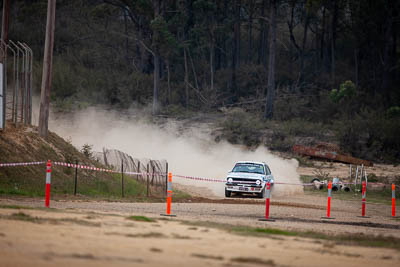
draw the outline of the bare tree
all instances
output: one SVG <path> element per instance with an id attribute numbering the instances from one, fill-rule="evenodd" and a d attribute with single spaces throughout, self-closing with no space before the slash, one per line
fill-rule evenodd
<path id="1" fill-rule="evenodd" d="M 54 38 L 55 20 L 55 16 L 56 0 L 48 0 L 47 20 L 46 29 L 45 48 L 44 53 L 41 92 L 40 112 L 39 119 L 39 135 L 44 138 L 47 138 L 48 132 L 48 121 L 49 115 L 50 97 L 50 93 L 52 77 L 52 62 L 53 52 Z"/>

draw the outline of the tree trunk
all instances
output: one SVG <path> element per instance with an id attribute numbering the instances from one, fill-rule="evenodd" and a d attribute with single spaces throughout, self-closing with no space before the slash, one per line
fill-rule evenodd
<path id="1" fill-rule="evenodd" d="M 331 80 L 332 88 L 335 84 L 336 77 L 335 68 L 336 68 L 335 63 L 336 40 L 336 32 L 338 16 L 338 6 L 337 1 L 334 1 L 333 8 L 333 13 L 331 25 Z"/>
<path id="2" fill-rule="evenodd" d="M 209 53 L 210 67 L 210 90 L 213 91 L 214 91 L 214 45 L 213 41 L 211 41 L 210 54 Z"/>
<path id="3" fill-rule="evenodd" d="M 391 77 L 390 73 L 391 65 L 392 58 L 391 60 L 392 38 L 392 30 L 393 20 L 391 12 L 391 10 L 388 13 L 385 24 L 385 30 L 384 34 L 385 38 L 385 41 L 383 49 L 383 56 L 382 69 L 383 73 L 382 78 L 382 92 L 384 96 L 388 99 L 389 99 L 390 91 L 389 91 L 391 84 Z"/>
<path id="4" fill-rule="evenodd" d="M 129 45 L 128 30 L 127 19 L 127 15 L 126 11 L 122 11 L 124 12 L 124 22 L 125 38 L 125 59 L 127 63 L 128 67 L 129 65 Z"/>
<path id="5" fill-rule="evenodd" d="M 183 48 L 184 54 L 184 64 L 185 72 L 184 76 L 185 90 L 185 107 L 188 108 L 189 104 L 189 97 L 188 80 L 188 70 L 187 55 L 186 48 Z"/>
<path id="6" fill-rule="evenodd" d="M 160 73 L 160 57 L 159 52 L 157 47 L 154 48 L 153 57 L 154 66 L 153 75 L 153 97 L 152 114 L 154 115 L 158 115 L 160 110 L 158 97 L 159 93 Z M 160 0 L 153 0 L 154 12 L 154 16 L 155 18 L 159 16 L 160 14 Z M 153 42 L 158 39 L 158 32 L 154 30 L 153 35 Z"/>
<path id="7" fill-rule="evenodd" d="M 241 4 L 241 0 L 236 0 L 235 15 L 234 33 L 235 47 L 235 52 L 234 50 L 235 56 L 235 61 L 236 65 L 235 68 L 241 67 L 240 66 L 240 31 L 241 21 L 240 16 Z"/>
<path id="8" fill-rule="evenodd" d="M 222 57 L 222 68 L 227 68 L 229 63 L 227 48 L 227 44 L 228 44 L 227 40 L 228 38 L 227 33 L 223 33 L 222 36 L 222 52 L 223 50 Z M 227 18 L 228 14 L 229 2 L 231 1 L 227 0 L 224 0 L 223 17 L 224 18 Z M 229 80 L 228 83 L 228 88 L 232 87 L 231 86 L 230 84 L 231 80 Z M 224 19 L 222 21 L 222 23 L 224 23 Z"/>
<path id="9" fill-rule="evenodd" d="M 48 121 L 49 115 L 50 97 L 50 93 L 52 78 L 52 64 L 53 52 L 54 40 L 55 20 L 56 0 L 48 0 L 46 32 L 45 46 L 43 62 L 43 69 L 41 89 L 40 116 L 39 114 L 39 125 L 38 129 L 39 131 L 39 135 L 44 138 L 47 138 L 48 132 Z"/>
<path id="10" fill-rule="evenodd" d="M 273 110 L 275 98 L 275 64 L 276 42 L 276 19 L 277 5 L 276 0 L 270 0 L 270 25 L 269 30 L 270 34 L 269 49 L 268 77 L 267 92 L 267 96 L 264 117 L 267 119 L 271 119 L 273 116 Z"/>
<path id="11" fill-rule="evenodd" d="M 0 45 L 2 49 L 1 50 L 2 54 L 0 57 L 0 61 L 3 65 L 3 70 L 0 75 L 3 75 L 2 83 L 0 86 L 3 86 L 2 91 L 0 91 L 0 102 L 1 100 L 0 107 L 0 130 L 4 130 L 6 125 L 6 108 L 7 100 L 6 96 L 7 86 L 7 74 L 6 76 L 7 70 L 7 47 L 5 44 L 9 43 L 8 42 L 9 18 L 10 8 L 10 0 L 3 0 L 2 24 L 1 35 L 1 39 L 2 41 Z M 14 112 L 13 115 L 14 117 Z"/>
<path id="12" fill-rule="evenodd" d="M 260 41 L 259 45 L 258 64 L 263 64 L 266 69 L 267 65 L 267 59 L 266 55 L 267 41 L 267 36 L 268 34 L 267 29 L 265 23 L 265 13 L 266 1 L 268 0 L 262 0 L 261 12 L 260 25 Z"/>
<path id="13" fill-rule="evenodd" d="M 167 77 L 167 85 L 168 87 L 167 98 L 166 102 L 168 106 L 171 102 L 171 94 L 170 77 L 170 64 L 168 58 L 166 61 Z"/>
<path id="14" fill-rule="evenodd" d="M 309 23 L 309 17 L 307 13 L 306 8 L 304 8 L 305 20 L 303 36 L 302 46 L 300 56 L 300 77 L 301 79 L 304 71 L 304 62 L 305 54 L 307 39 Z"/>
<path id="15" fill-rule="evenodd" d="M 4 46 L 4 43 L 8 43 L 8 39 L 9 23 L 10 5 L 10 0 L 3 0 L 3 7 L 2 20 L 1 39 L 3 42 L 1 43 L 1 47 L 3 47 L 3 51 L 6 51 L 7 47 Z M 0 58 L 1 62 L 4 62 L 4 57 Z M 5 53 L 3 56 L 5 57 Z"/>
<path id="16" fill-rule="evenodd" d="M 298 2 L 294 0 L 293 2 L 292 0 L 291 12 L 290 21 L 288 22 L 288 26 L 290 37 L 291 42 L 294 47 L 295 47 L 298 53 L 300 51 L 300 47 L 298 46 L 293 32 L 294 28 L 294 11 L 296 6 L 296 2 Z"/>
<path id="17" fill-rule="evenodd" d="M 236 101 L 238 96 L 237 94 L 236 75 L 236 71 L 240 64 L 240 10 L 241 1 L 237 0 L 233 2 L 235 3 L 234 10 L 235 13 L 234 18 L 233 30 L 232 51 L 232 58 L 231 71 L 229 87 L 230 87 L 230 92 L 232 96 L 232 102 Z"/>
<path id="18" fill-rule="evenodd" d="M 160 110 L 158 98 L 159 93 L 160 73 L 160 57 L 156 51 L 155 51 L 153 56 L 154 62 L 153 84 L 153 97 L 152 114 L 154 115 L 158 115 Z"/>
<path id="19" fill-rule="evenodd" d="M 192 58 L 191 54 L 189 50 L 187 50 L 187 51 L 191 64 L 193 75 L 195 82 L 195 86 L 198 91 L 200 87 L 199 86 L 197 75 L 193 59 Z"/>
<path id="20" fill-rule="evenodd" d="M 209 55 L 210 75 L 210 90 L 213 91 L 214 91 L 214 76 L 215 68 L 214 64 L 215 58 L 214 60 L 215 52 L 215 35 L 216 21 L 213 16 L 210 20 L 209 24 L 210 24 L 209 28 L 210 48 Z"/>
<path id="21" fill-rule="evenodd" d="M 250 0 L 249 14 L 248 27 L 248 50 L 246 63 L 249 64 L 250 64 L 252 60 L 253 50 L 252 52 L 253 47 L 252 38 L 253 22 L 254 8 L 254 0 Z"/>
<path id="22" fill-rule="evenodd" d="M 392 29 L 392 47 L 391 51 L 392 57 L 391 55 L 392 63 L 391 61 L 392 66 L 395 66 L 397 64 L 398 60 L 398 55 L 397 50 L 398 44 L 397 46 L 398 31 L 398 27 L 396 27 L 395 22 L 393 22 Z M 400 76 L 397 71 L 393 71 L 391 77 L 393 84 L 399 84 L 400 79 L 399 81 Z M 395 17 L 398 16 L 398 12 L 397 14 L 393 14 Z M 400 10 L 396 11 L 399 12 L 400 12 Z"/>
<path id="23" fill-rule="evenodd" d="M 298 46 L 293 32 L 294 28 L 294 12 L 296 5 L 297 0 L 292 0 L 291 5 L 291 10 L 290 21 L 287 22 L 289 31 L 290 39 L 292 45 L 289 46 L 289 56 L 290 54 L 289 63 L 289 73 L 292 73 L 293 66 L 293 62 L 292 58 L 293 54 L 293 46 L 296 50 L 296 55 L 300 54 L 300 47 Z"/>
<path id="24" fill-rule="evenodd" d="M 358 48 L 355 48 L 354 52 L 355 66 L 355 85 L 357 89 L 359 86 L 359 62 L 358 55 L 359 51 Z"/>
<path id="25" fill-rule="evenodd" d="M 146 73 L 150 73 L 151 69 L 149 67 L 150 64 L 149 63 L 151 54 L 140 44 L 138 43 L 136 46 L 137 55 L 139 59 L 139 68 L 141 72 Z M 143 40 L 143 29 L 142 29 L 139 27 L 137 27 L 138 38 L 139 40 Z"/>
<path id="26" fill-rule="evenodd" d="M 224 41 L 223 34 L 225 33 L 222 33 L 215 35 L 215 44 L 217 48 L 216 50 L 214 47 L 215 54 L 214 58 L 215 64 L 214 63 L 215 67 L 214 70 L 218 70 L 221 69 L 222 65 L 222 53 L 221 48 Z M 221 14 L 223 11 L 222 1 L 216 0 L 215 5 L 216 3 L 217 8 L 216 9 L 216 14 Z M 216 21 L 216 23 L 217 27 L 223 23 L 223 19 L 222 16 L 217 16 Z"/>
<path id="27" fill-rule="evenodd" d="M 320 38 L 320 58 L 321 62 L 323 62 L 324 56 L 324 46 L 325 30 L 325 15 L 326 11 L 324 6 L 323 8 L 322 21 L 322 25 Z"/>

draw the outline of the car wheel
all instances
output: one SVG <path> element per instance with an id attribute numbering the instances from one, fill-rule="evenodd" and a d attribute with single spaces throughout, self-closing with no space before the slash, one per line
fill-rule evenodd
<path id="1" fill-rule="evenodd" d="M 226 188 L 225 190 L 225 197 L 231 197 L 231 191 L 228 191 Z"/>
<path id="2" fill-rule="evenodd" d="M 265 187 L 259 194 L 258 192 L 258 197 L 261 198 L 265 198 L 266 194 L 266 192 Z"/>

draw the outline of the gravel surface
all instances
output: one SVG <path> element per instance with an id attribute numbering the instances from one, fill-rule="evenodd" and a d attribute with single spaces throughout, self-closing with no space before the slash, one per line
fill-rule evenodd
<path id="1" fill-rule="evenodd" d="M 265 201 L 256 199 L 229 199 L 230 204 L 222 203 L 226 200 L 202 200 L 203 203 L 172 203 L 172 214 L 177 215 L 176 219 L 191 221 L 206 221 L 226 224 L 259 227 L 268 227 L 292 230 L 305 231 L 312 230 L 331 234 L 352 233 L 360 233 L 374 235 L 380 235 L 400 237 L 400 220 L 391 218 L 391 207 L 387 205 L 367 203 L 367 218 L 360 218 L 361 212 L 361 202 L 338 200 L 333 199 L 331 215 L 334 219 L 322 219 L 326 214 L 326 198 L 317 196 L 303 195 L 305 196 L 280 197 L 271 199 L 270 215 L 275 221 L 264 222 L 258 220 L 265 216 Z M 62 209 L 90 210 L 99 212 L 144 215 L 151 217 L 158 217 L 165 212 L 166 203 L 137 203 L 70 200 L 51 201 L 51 208 Z M 43 199 L 0 199 L 0 204 L 8 204 L 38 207 L 44 207 Z"/>

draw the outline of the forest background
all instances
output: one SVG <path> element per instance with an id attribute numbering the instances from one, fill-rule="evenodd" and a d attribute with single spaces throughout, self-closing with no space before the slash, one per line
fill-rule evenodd
<path id="1" fill-rule="evenodd" d="M 53 107 L 63 112 L 92 105 L 103 104 L 118 110 L 151 106 L 152 114 L 192 119 L 197 113 L 215 114 L 225 112 L 216 138 L 253 147 L 263 144 L 274 150 L 289 151 L 294 143 L 315 144 L 321 141 L 338 144 L 342 150 L 355 156 L 377 161 L 400 162 L 400 76 L 399 47 L 400 1 L 379 0 L 145 0 L 57 0 L 54 48 L 53 77 L 51 96 Z M 11 2 L 9 29 L 9 39 L 26 42 L 34 51 L 34 89 L 39 95 L 46 25 L 47 0 L 16 0 Z"/>

